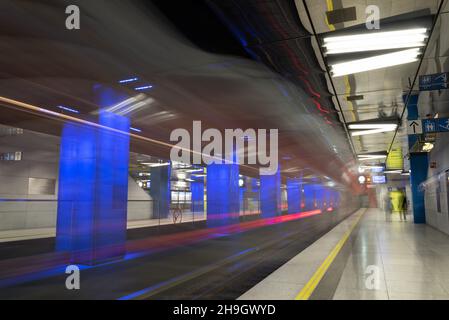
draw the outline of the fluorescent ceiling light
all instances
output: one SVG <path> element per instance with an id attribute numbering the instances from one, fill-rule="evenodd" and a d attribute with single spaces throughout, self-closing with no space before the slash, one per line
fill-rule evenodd
<path id="1" fill-rule="evenodd" d="M 201 172 L 205 171 L 201 168 L 201 169 L 199 168 L 197 169 L 189 169 L 184 171 L 187 172 L 192 173 L 197 172 Z"/>
<path id="2" fill-rule="evenodd" d="M 398 170 L 385 170 L 384 173 L 402 173 L 402 170 L 400 169 Z"/>
<path id="3" fill-rule="evenodd" d="M 137 132 L 142 132 L 142 130 L 134 127 L 130 127 L 130 130 Z"/>
<path id="4" fill-rule="evenodd" d="M 140 164 L 147 165 L 149 167 L 154 167 L 169 166 L 170 164 L 170 162 L 156 163 L 149 163 L 143 162 Z"/>
<path id="5" fill-rule="evenodd" d="M 361 161 L 367 160 L 371 160 L 384 159 L 388 156 L 384 155 L 370 155 L 364 156 L 358 155 L 358 159 Z"/>
<path id="6" fill-rule="evenodd" d="M 343 36 L 331 36 L 323 39 L 323 45 L 326 49 L 326 54 L 334 54 L 369 51 L 395 49 L 404 48 L 421 47 L 425 46 L 425 39 L 428 37 L 426 28 L 413 28 L 415 29 L 410 29 L 395 31 L 367 33 Z"/>
<path id="7" fill-rule="evenodd" d="M 386 158 L 387 156 L 388 155 L 376 154 L 362 154 L 357 156 L 360 158 Z"/>
<path id="8" fill-rule="evenodd" d="M 351 74 L 372 70 L 384 68 L 408 63 L 414 62 L 418 60 L 418 56 L 420 53 L 420 48 L 413 48 L 411 49 L 403 50 L 392 53 L 384 54 L 372 57 L 361 59 L 353 60 L 348 62 L 338 63 L 331 66 L 332 72 L 332 76 L 335 77 Z"/>
<path id="9" fill-rule="evenodd" d="M 136 81 L 139 79 L 136 77 L 133 78 L 125 79 L 119 81 L 119 83 L 124 84 L 122 83 L 127 83 Z"/>
<path id="10" fill-rule="evenodd" d="M 137 87 L 133 90 L 140 91 L 145 90 L 153 88 L 153 86 L 151 85 L 147 85 L 143 86 Z"/>
<path id="11" fill-rule="evenodd" d="M 348 127 L 350 129 L 375 129 L 390 128 L 394 128 L 394 130 L 397 126 L 397 124 L 349 124 Z"/>
<path id="12" fill-rule="evenodd" d="M 387 128 L 383 128 L 366 130 L 355 131 L 351 132 L 351 136 L 357 136 L 373 134 L 377 133 L 390 132 L 395 130 L 397 128 L 395 127 L 385 127 Z"/>
<path id="13" fill-rule="evenodd" d="M 385 167 L 381 166 L 360 166 L 360 168 L 367 169 L 382 169 Z"/>
<path id="14" fill-rule="evenodd" d="M 79 111 L 72 108 L 71 108 L 64 106 L 60 105 L 56 107 L 62 110 L 68 111 L 73 113 L 77 113 L 78 115 Z"/>
<path id="15" fill-rule="evenodd" d="M 105 111 L 110 112 L 115 112 L 120 109 L 134 103 L 142 100 L 146 98 L 147 97 L 143 94 L 139 94 L 134 97 L 129 98 L 117 104 L 112 106 L 105 109 Z"/>

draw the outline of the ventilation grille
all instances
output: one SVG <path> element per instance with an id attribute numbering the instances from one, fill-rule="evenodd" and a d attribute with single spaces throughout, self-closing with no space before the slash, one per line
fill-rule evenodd
<path id="1" fill-rule="evenodd" d="M 330 24 L 334 24 L 346 22 L 351 21 L 353 21 L 357 19 L 356 14 L 356 8 L 354 7 L 350 7 L 348 8 L 344 8 L 331 11 L 327 11 L 326 13 L 329 25 Z"/>

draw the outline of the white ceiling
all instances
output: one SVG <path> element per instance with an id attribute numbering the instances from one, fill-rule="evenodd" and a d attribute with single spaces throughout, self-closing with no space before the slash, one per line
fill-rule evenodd
<path id="1" fill-rule="evenodd" d="M 404 92 L 408 91 L 419 66 L 419 61 L 402 65 L 359 73 L 347 76 L 332 78 L 346 121 L 349 122 L 379 118 L 379 110 L 383 110 L 385 116 L 394 115 L 394 110 L 401 114 L 404 107 L 402 96 Z M 366 1 L 358 0 L 306 0 L 307 4 L 315 30 L 319 34 L 343 29 L 348 27 L 365 23 L 366 17 L 365 10 L 368 5 L 378 5 L 381 19 L 429 8 L 432 14 L 436 14 L 441 0 L 372 0 Z M 447 59 L 449 39 L 442 30 L 449 30 L 449 21 L 448 17 L 449 4 L 447 0 L 440 14 L 440 18 L 431 37 L 420 72 L 420 74 L 425 74 L 448 71 Z M 388 150 L 393 138 L 394 132 L 368 135 L 360 137 L 354 137 L 353 142 L 357 153 L 381 151 Z M 332 25 L 328 24 L 325 12 L 355 6 L 357 20 Z M 436 92 L 423 92 L 420 96 L 420 103 L 427 106 L 420 108 L 424 114 L 428 108 L 441 110 L 443 103 L 448 101 L 447 93 L 439 93 L 438 98 L 434 98 Z M 313 31 L 309 22 L 302 0 L 295 0 L 301 22 L 311 34 Z M 405 131 L 402 127 L 398 133 L 393 147 L 398 147 L 403 143 Z M 312 43 L 317 57 L 325 71 L 324 63 L 320 54 L 316 39 Z M 364 95 L 364 100 L 348 101 L 344 98 L 349 95 Z M 327 75 L 329 91 L 333 92 Z M 337 102 L 334 96 L 334 103 L 337 107 Z M 343 118 L 340 112 L 340 119 L 343 123 Z M 434 107 L 429 107 L 436 104 L 441 106 Z"/>

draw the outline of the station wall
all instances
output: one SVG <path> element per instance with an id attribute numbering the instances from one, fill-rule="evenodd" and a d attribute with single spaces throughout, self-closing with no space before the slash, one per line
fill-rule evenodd
<path id="1" fill-rule="evenodd" d="M 435 168 L 428 167 L 428 179 L 426 182 L 423 192 L 425 192 L 425 200 L 426 222 L 430 225 L 443 232 L 449 235 L 449 179 L 449 134 L 438 134 L 436 140 L 434 148 L 429 154 L 429 164 L 434 164 Z"/>
<path id="2" fill-rule="evenodd" d="M 59 138 L 53 136 L 27 131 L 20 135 L 0 137 L 0 153 L 22 151 L 22 161 L 0 161 L 0 231 L 7 230 L 45 228 L 53 228 L 56 224 L 59 160 Z M 128 177 L 128 221 L 151 219 L 153 210 L 153 205 L 151 196 L 138 186 L 134 179 Z"/>

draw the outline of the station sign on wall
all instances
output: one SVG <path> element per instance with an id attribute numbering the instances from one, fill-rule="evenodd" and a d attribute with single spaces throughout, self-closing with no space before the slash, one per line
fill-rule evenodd
<path id="1" fill-rule="evenodd" d="M 419 90 L 422 91 L 439 90 L 448 88 L 448 84 L 449 74 L 448 72 L 442 72 L 444 73 L 440 73 L 425 75 L 421 75 L 419 78 Z"/>

